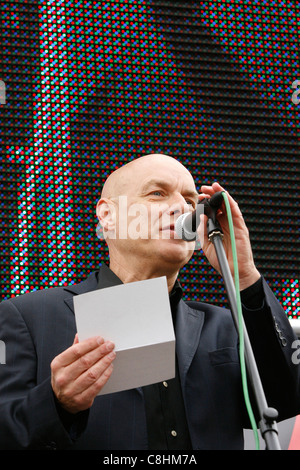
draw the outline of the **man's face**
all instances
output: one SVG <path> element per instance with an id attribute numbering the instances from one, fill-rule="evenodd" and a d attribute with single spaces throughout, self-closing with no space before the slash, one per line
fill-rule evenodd
<path id="1" fill-rule="evenodd" d="M 120 181 L 120 185 L 124 187 L 122 194 L 112 199 L 116 211 L 115 216 L 115 246 L 130 256 L 140 256 L 148 262 L 164 262 L 178 265 L 178 269 L 188 261 L 192 255 L 195 246 L 194 242 L 186 242 L 178 238 L 174 228 L 175 222 L 181 214 L 192 210 L 196 207 L 198 196 L 192 176 L 180 163 L 169 157 L 163 158 L 150 158 L 142 159 L 130 167 L 123 176 L 126 180 L 126 184 Z"/>

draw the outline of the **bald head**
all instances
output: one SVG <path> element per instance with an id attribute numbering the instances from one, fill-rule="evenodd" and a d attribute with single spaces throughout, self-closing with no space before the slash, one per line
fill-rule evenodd
<path id="1" fill-rule="evenodd" d="M 157 166 L 159 172 L 159 164 L 163 163 L 167 164 L 171 171 L 176 168 L 190 175 L 189 171 L 178 161 L 174 158 L 170 156 L 162 154 L 149 154 L 136 159 L 128 163 L 111 173 L 107 179 L 103 187 L 101 196 L 108 199 L 122 195 L 127 194 L 132 185 L 133 181 L 136 179 L 136 175 L 143 173 L 145 174 Z"/>
<path id="2" fill-rule="evenodd" d="M 128 279 L 139 279 L 141 275 L 146 279 L 163 275 L 171 274 L 171 278 L 177 275 L 178 271 L 191 257 L 194 249 L 194 243 L 188 242 L 178 238 L 175 233 L 174 224 L 179 215 L 196 207 L 198 196 L 193 178 L 189 171 L 179 162 L 171 156 L 160 154 L 149 154 L 129 162 L 112 173 L 107 179 L 103 188 L 101 198 L 97 203 L 96 213 L 109 249 L 110 265 L 121 280 Z"/>

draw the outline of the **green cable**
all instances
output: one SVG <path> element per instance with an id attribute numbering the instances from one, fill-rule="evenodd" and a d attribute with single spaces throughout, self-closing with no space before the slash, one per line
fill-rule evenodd
<path id="1" fill-rule="evenodd" d="M 242 315 L 242 310 L 240 294 L 238 265 L 236 248 L 234 232 L 234 229 L 229 201 L 226 193 L 222 192 L 223 197 L 225 204 L 229 226 L 233 258 L 234 268 L 234 275 L 236 295 L 237 307 L 238 315 L 239 337 L 239 350 L 241 369 L 242 381 L 244 397 L 247 410 L 253 431 L 255 440 L 256 450 L 260 449 L 258 432 L 249 397 L 247 382 L 246 368 L 245 364 L 244 347 L 244 337 Z"/>

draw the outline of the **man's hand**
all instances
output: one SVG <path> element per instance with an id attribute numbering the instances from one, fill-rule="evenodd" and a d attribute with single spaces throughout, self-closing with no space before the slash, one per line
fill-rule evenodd
<path id="1" fill-rule="evenodd" d="M 247 228 L 241 212 L 238 205 L 230 195 L 226 191 L 230 205 L 234 228 L 236 246 L 239 270 L 240 290 L 247 288 L 259 279 L 260 275 L 255 266 L 249 236 L 249 232 Z M 201 246 L 204 253 L 211 265 L 220 273 L 220 269 L 214 246 L 207 238 L 207 217 L 202 215 L 201 218 L 201 223 L 198 230 Z M 226 255 L 232 275 L 234 275 L 233 259 L 231 245 L 230 234 L 225 205 L 223 201 L 222 206 L 217 218 L 224 234 L 223 243 Z M 199 197 L 200 201 L 205 197 L 211 197 L 216 192 L 221 191 L 225 191 L 217 182 L 210 186 L 201 186 L 202 193 Z"/>
<path id="2" fill-rule="evenodd" d="M 110 377 L 113 369 L 113 361 L 116 355 L 114 351 L 114 344 L 109 341 L 105 341 L 101 338 L 97 337 L 86 340 L 79 343 L 76 335 L 73 345 L 59 355 L 55 357 L 51 364 L 51 384 L 57 399 L 63 408 L 72 414 L 90 408 L 93 403 L 94 399 Z"/>

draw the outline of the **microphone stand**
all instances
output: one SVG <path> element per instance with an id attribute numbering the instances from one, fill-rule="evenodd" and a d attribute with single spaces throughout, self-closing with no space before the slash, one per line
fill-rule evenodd
<path id="1" fill-rule="evenodd" d="M 259 417 L 259 426 L 261 434 L 265 441 L 267 450 L 281 450 L 278 438 L 278 430 L 276 420 L 278 416 L 277 410 L 268 406 L 254 356 L 244 321 L 242 318 L 243 324 L 244 339 L 245 361 L 247 370 L 251 383 L 257 405 Z M 239 332 L 239 325 L 235 286 L 229 267 L 222 240 L 223 234 L 216 218 L 217 208 L 205 204 L 205 213 L 208 217 L 208 238 L 213 243 L 219 263 L 227 294 L 234 323 L 236 328 Z"/>

